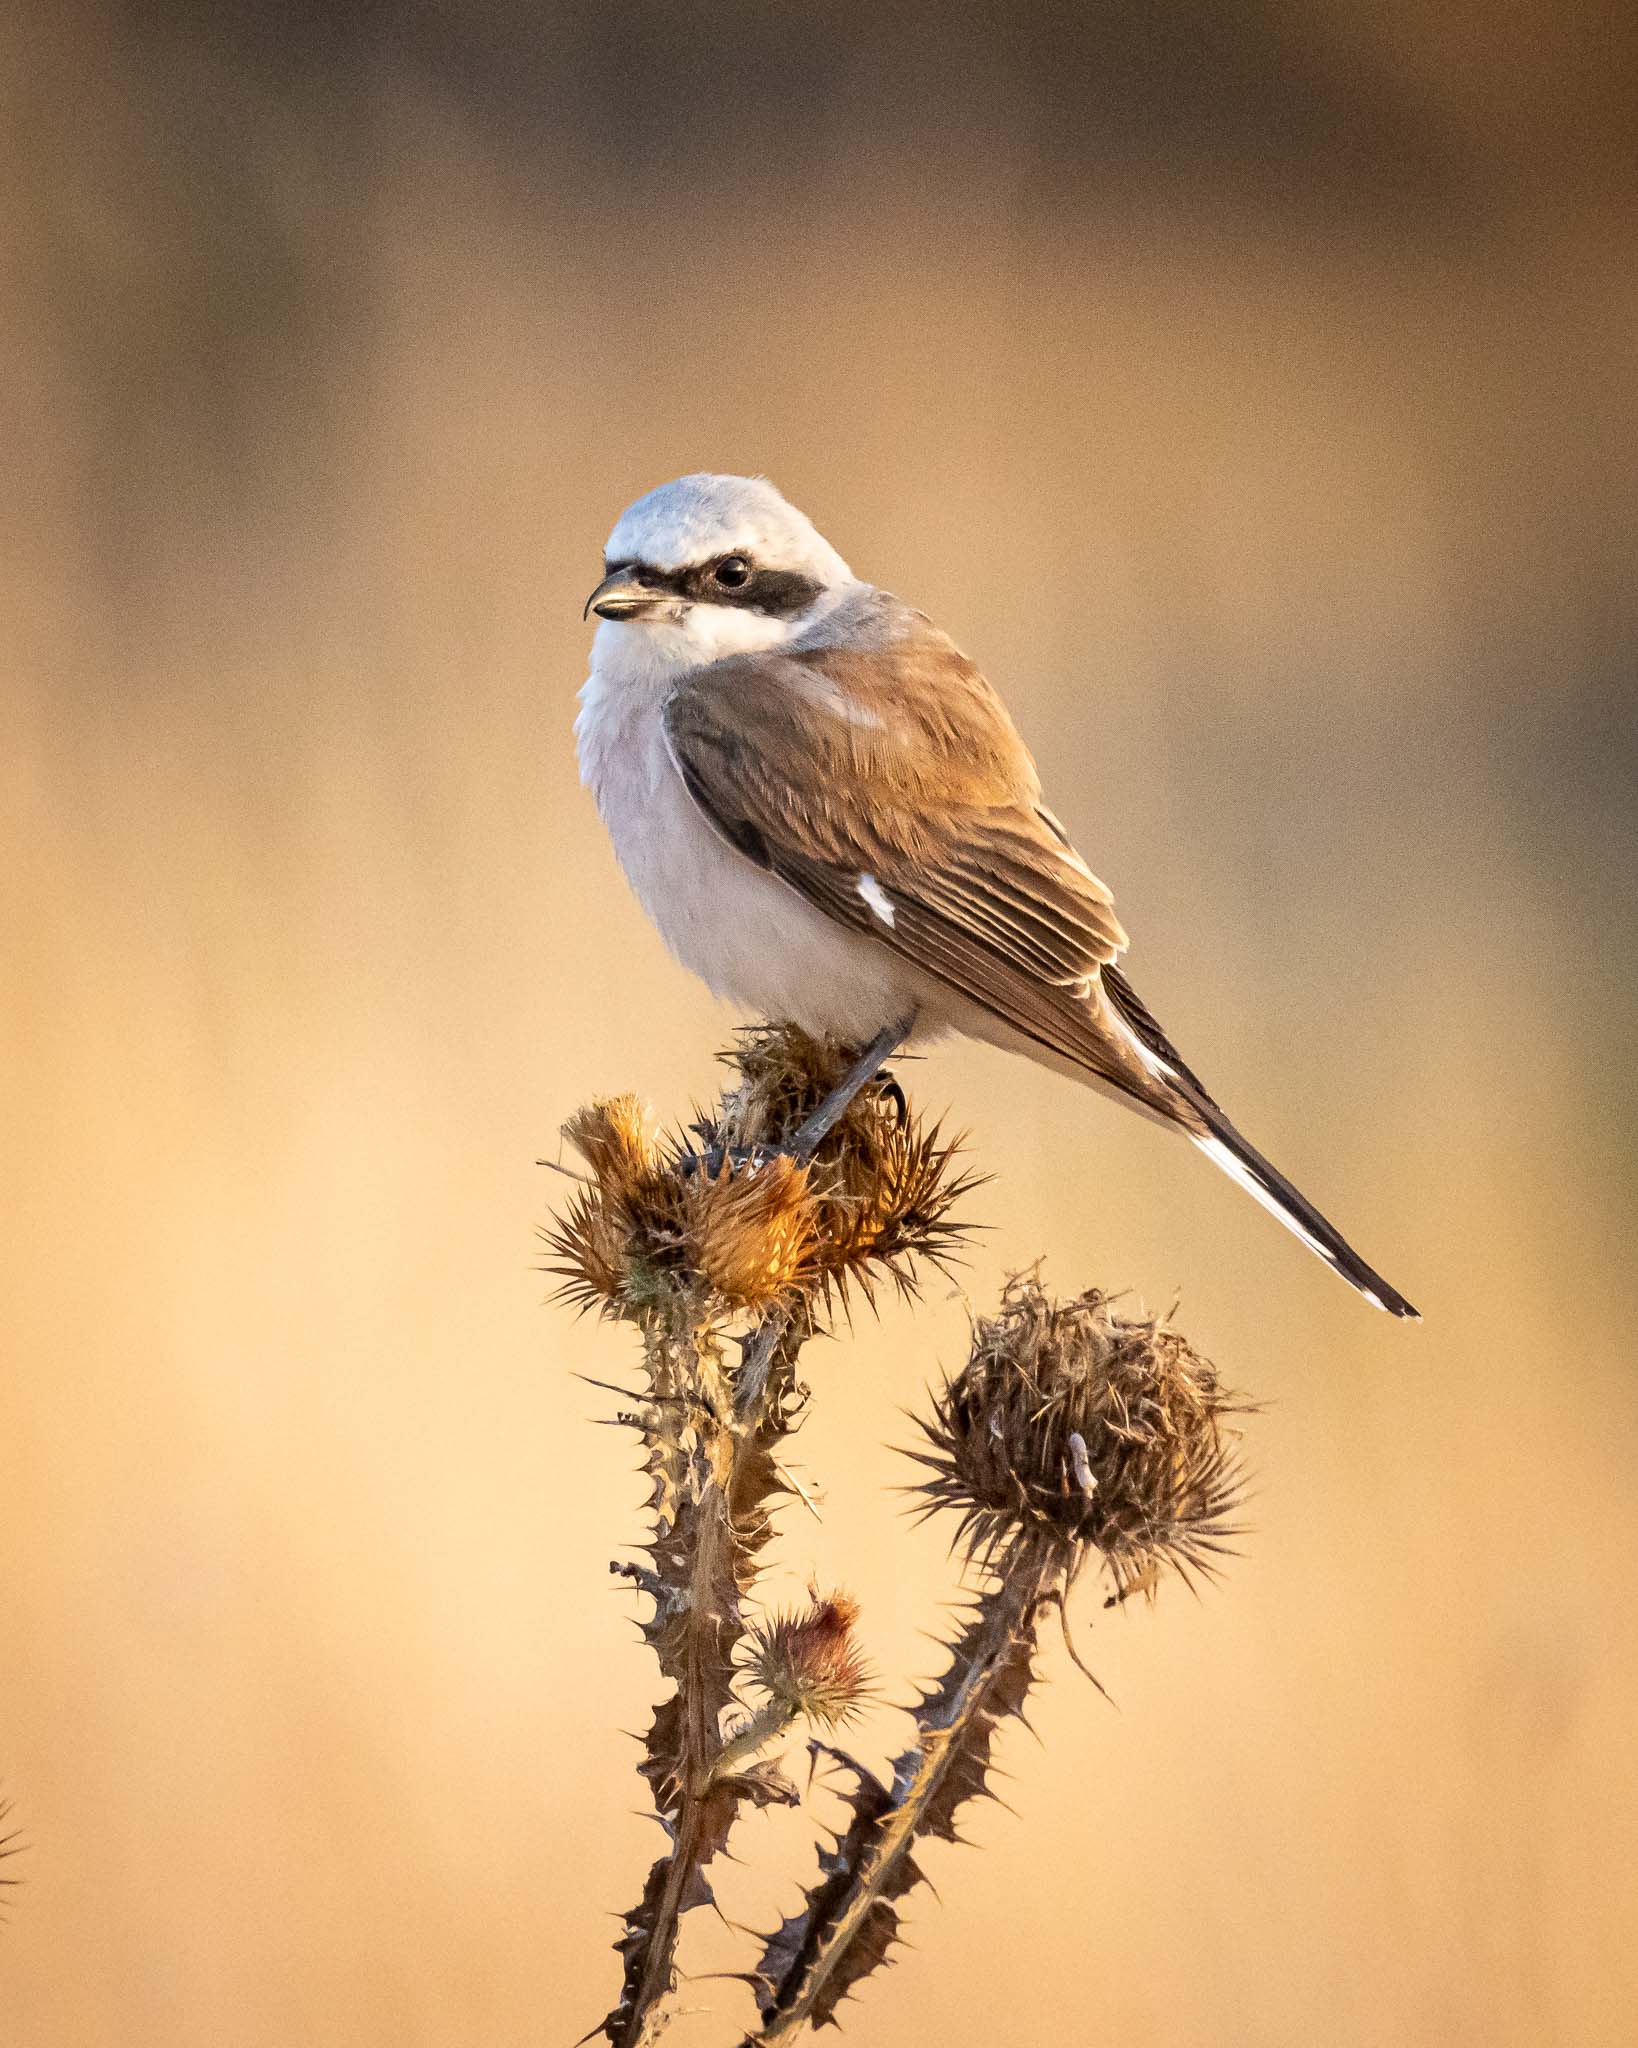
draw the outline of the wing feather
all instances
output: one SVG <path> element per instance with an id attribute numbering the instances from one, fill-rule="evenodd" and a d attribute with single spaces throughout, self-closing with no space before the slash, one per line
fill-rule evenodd
<path id="1" fill-rule="evenodd" d="M 1107 890 L 1086 867 L 1041 799 L 1034 764 L 998 699 L 974 666 L 920 616 L 885 598 L 893 613 L 876 623 L 881 644 L 737 656 L 702 669 L 676 688 L 664 709 L 667 739 L 685 785 L 717 830 L 748 857 L 774 872 L 836 922 L 870 935 L 1052 1051 L 1130 1086 L 1130 1063 L 1088 999 L 1096 979 L 1127 943 Z M 868 876 L 895 913 L 888 924 L 860 891 Z"/>

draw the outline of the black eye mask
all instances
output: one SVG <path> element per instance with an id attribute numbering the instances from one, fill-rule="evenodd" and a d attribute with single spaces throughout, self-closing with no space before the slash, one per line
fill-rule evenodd
<path id="1" fill-rule="evenodd" d="M 791 617 L 805 610 L 824 589 L 822 582 L 797 572 L 761 567 L 747 560 L 750 572 L 744 582 L 730 587 L 717 581 L 714 574 L 718 561 L 730 558 L 721 557 L 675 570 L 663 570 L 641 561 L 608 561 L 607 572 L 630 569 L 645 587 L 694 603 L 707 603 L 755 611 L 774 617 Z"/>

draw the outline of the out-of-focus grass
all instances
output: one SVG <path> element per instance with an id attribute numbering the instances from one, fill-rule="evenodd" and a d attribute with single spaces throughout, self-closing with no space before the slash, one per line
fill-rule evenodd
<path id="1" fill-rule="evenodd" d="M 950 1102 L 996 1179 L 973 1295 L 1039 1249 L 1059 1287 L 1129 1278 L 1259 1396 L 1257 1530 L 1246 1562 L 1204 1608 L 1100 1623 L 1088 1646 L 1122 1713 L 1059 1669 L 1004 1817 L 854 2022 L 858 2039 L 1616 2043 L 1633 2006 L 1634 1382 L 1631 1365 L 1633 427 L 1630 201 L 1590 10 L 1494 57 L 1411 9 L 1384 20 L 1305 14 L 1300 48 L 1364 108 L 1383 179 L 1311 183 L 1228 148 L 1188 153 L 1138 94 L 1139 175 L 1063 143 L 1068 117 L 1034 71 L 921 74 L 889 44 L 916 120 L 862 128 L 863 85 L 799 119 L 806 202 L 776 152 L 727 162 L 651 90 L 640 137 L 552 122 L 550 32 L 497 12 L 465 33 L 532 38 L 538 119 L 433 27 L 252 44 L 238 28 L 18 17 L 7 72 L 30 88 L 4 129 L 8 447 L 0 976 L 8 1222 L 2 1235 L 0 1767 L 32 1846 L 0 1955 L 0 2040 L 39 2047 L 570 2039 L 608 2004 L 610 1909 L 652 1850 L 624 1792 L 646 1676 L 604 1572 L 641 1492 L 569 1369 L 618 1366 L 616 1340 L 543 1311 L 532 1233 L 551 1192 L 532 1162 L 589 1091 L 639 1084 L 669 1111 L 706 1092 L 723 1022 L 642 925 L 574 777 L 568 729 L 600 539 L 627 497 L 690 465 L 768 469 L 864 571 L 939 615 L 1005 688 L 1071 827 L 1119 894 L 1138 986 L 1242 1122 L 1425 1310 L 1419 1331 L 1376 1318 L 1183 1148 L 1058 1081 L 976 1049 L 934 1053 L 916 1094 Z M 804 1452 L 833 1513 L 791 1522 L 788 1570 L 858 1587 L 875 1660 L 906 1669 L 944 1561 L 884 1497 L 900 1403 L 964 1340 L 957 1302 L 838 1347 Z M 753 1833 L 731 1907 L 765 1925 L 784 1817 Z"/>

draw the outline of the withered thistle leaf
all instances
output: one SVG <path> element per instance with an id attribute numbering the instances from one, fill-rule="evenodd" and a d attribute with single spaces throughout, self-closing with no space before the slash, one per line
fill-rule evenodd
<path id="1" fill-rule="evenodd" d="M 757 1965 L 749 1980 L 765 2023 L 774 2018 L 786 1986 L 794 1996 L 821 1930 L 830 1925 L 844 1903 L 885 1816 L 892 1810 L 892 1792 L 873 1771 L 842 1749 L 818 1740 L 808 1745 L 814 1760 L 829 1759 L 850 1788 L 839 1792 L 850 1809 L 845 1831 L 818 1854 L 820 1880 L 805 1893 L 801 1910 L 785 1918 L 766 1941 Z M 867 1911 L 843 1961 L 861 1965 L 831 1997 L 823 2014 L 813 2010 L 814 2025 L 824 2023 L 849 1985 L 884 1959 L 899 1922 L 895 1907 L 882 1900 L 882 1912 Z M 908 1879 L 898 1896 L 921 1876 L 909 1863 L 902 1873 Z"/>
<path id="2" fill-rule="evenodd" d="M 923 1694 L 915 1711 L 918 1743 L 896 1760 L 890 1788 L 844 1752 L 816 1742 L 813 1752 L 834 1759 L 848 1781 L 849 1824 L 834 1846 L 820 1855 L 820 1882 L 807 1893 L 803 1908 L 768 1938 L 752 1980 L 763 2022 L 759 2042 L 784 2041 L 804 2023 L 832 2024 L 838 2004 L 856 1984 L 887 1961 L 900 1928 L 899 1901 L 923 1880 L 913 1845 L 927 1834 L 958 1841 L 957 1817 L 968 1803 L 986 1793 L 995 1731 L 1003 1719 L 1020 1714 L 1033 1679 L 1037 1609 L 1062 1568 L 1046 1546 L 1023 1546 L 1012 1555 L 1009 1571 L 983 1592 L 953 1645 L 944 1679 Z"/>
<path id="3" fill-rule="evenodd" d="M 795 1806 L 800 1804 L 801 1793 L 776 1759 L 758 1759 L 721 1781 L 737 1799 L 743 1799 L 758 1807 L 774 1805 Z"/>

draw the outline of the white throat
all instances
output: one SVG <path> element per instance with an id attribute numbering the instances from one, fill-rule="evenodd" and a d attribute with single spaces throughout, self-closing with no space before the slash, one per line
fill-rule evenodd
<path id="1" fill-rule="evenodd" d="M 801 622 L 719 605 L 691 605 L 677 620 L 601 621 L 593 638 L 589 675 L 579 694 L 580 709 L 574 727 L 582 781 L 592 788 L 607 816 L 612 794 L 635 787 L 646 791 L 642 801 L 651 801 L 660 783 L 674 775 L 662 737 L 661 714 L 668 694 L 687 674 L 731 655 L 770 651 L 786 643 Z"/>
<path id="2" fill-rule="evenodd" d="M 697 605 L 676 622 L 603 622 L 596 635 L 575 729 L 582 781 L 591 789 L 634 893 L 676 957 L 714 991 L 758 1015 L 793 1020 L 817 1035 L 867 1036 L 922 1003 L 920 985 L 898 957 L 870 937 L 848 932 L 724 841 L 683 784 L 666 738 L 663 715 L 667 697 L 690 672 L 735 654 L 771 650 L 807 637 L 838 602 L 861 587 L 843 582 L 791 620 L 717 605 Z"/>
<path id="3" fill-rule="evenodd" d="M 773 650 L 789 637 L 792 622 L 724 605 L 690 605 L 679 620 L 600 621 L 592 643 L 589 685 L 601 676 L 607 688 L 620 690 L 666 688 L 687 672 L 732 655 Z"/>
<path id="4" fill-rule="evenodd" d="M 811 631 L 857 584 L 845 582 L 827 589 L 800 614 L 781 618 L 746 608 L 707 603 L 690 604 L 679 619 L 601 621 L 593 638 L 588 679 L 580 694 L 583 709 L 576 731 L 584 731 L 596 701 L 653 699 L 656 709 L 674 683 L 695 669 L 735 655 L 768 652 L 787 646 Z"/>

